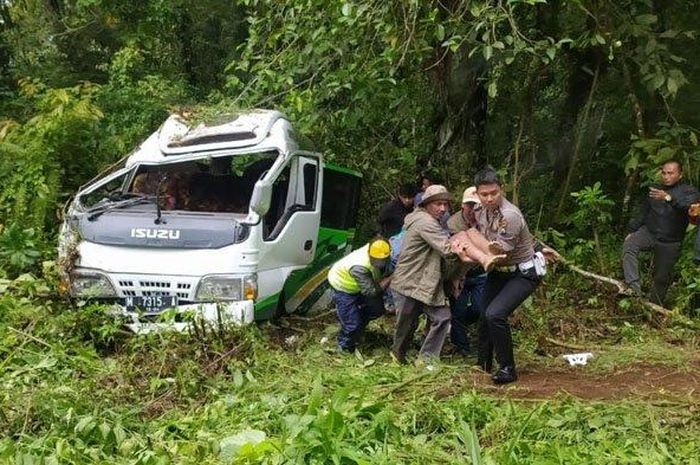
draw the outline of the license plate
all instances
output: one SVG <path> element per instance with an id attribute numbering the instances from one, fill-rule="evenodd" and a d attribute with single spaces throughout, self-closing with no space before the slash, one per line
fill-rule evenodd
<path id="1" fill-rule="evenodd" d="M 142 311 L 148 313 L 158 313 L 170 308 L 177 306 L 178 300 L 177 296 L 139 296 L 135 297 L 127 297 L 125 300 L 125 307 L 131 311 Z"/>

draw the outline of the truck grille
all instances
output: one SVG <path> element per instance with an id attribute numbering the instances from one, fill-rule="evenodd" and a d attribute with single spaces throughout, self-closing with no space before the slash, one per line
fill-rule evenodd
<path id="1" fill-rule="evenodd" d="M 120 297 L 151 296 L 156 296 L 160 295 L 165 296 L 176 295 L 179 299 L 193 301 L 197 278 L 191 277 L 176 277 L 155 279 L 151 276 L 128 276 L 120 275 L 112 280 L 116 283 L 117 291 Z"/>

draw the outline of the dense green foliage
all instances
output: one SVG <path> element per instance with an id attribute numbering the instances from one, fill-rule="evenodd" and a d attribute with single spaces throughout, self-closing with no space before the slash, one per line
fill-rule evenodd
<path id="1" fill-rule="evenodd" d="M 700 433 L 696 398 L 660 402 L 587 402 L 567 397 L 526 402 L 486 396 L 458 383 L 466 370 L 456 359 L 432 374 L 392 365 L 383 346 L 370 358 L 341 358 L 326 353 L 318 343 L 324 329 L 300 332 L 296 343 L 288 343 L 269 327 L 202 335 L 128 337 L 96 307 L 73 309 L 55 297 L 55 236 L 62 207 L 78 187 L 128 153 L 174 111 L 206 116 L 239 108 L 281 108 L 329 159 L 364 173 L 360 239 L 372 233 L 376 210 L 402 184 L 429 170 L 459 196 L 475 170 L 489 162 L 505 175 L 509 197 L 522 207 L 533 230 L 576 263 L 609 275 L 620 275 L 620 248 L 627 220 L 659 162 L 674 156 L 686 163 L 685 180 L 700 183 L 700 118 L 694 105 L 700 96 L 695 29 L 700 19 L 698 1 L 626 0 L 382 0 L 198 0 L 0 0 L 0 462 L 14 463 L 342 463 L 697 463 Z M 697 319 L 700 278 L 687 241 L 669 304 L 679 311 L 670 327 L 663 327 L 662 345 L 650 344 L 658 321 L 631 299 L 622 299 L 559 268 L 531 302 L 518 325 L 519 356 L 552 363 L 551 353 L 542 355 L 541 340 L 551 335 L 584 344 L 606 344 L 608 354 L 625 353 L 657 363 L 697 358 Z M 627 362 L 609 354 L 610 365 Z"/>
<path id="2" fill-rule="evenodd" d="M 564 394 L 550 399 L 517 400 L 519 396 L 532 397 L 527 390 L 484 391 L 483 385 L 476 390 L 470 383 L 480 376 L 464 366 L 464 358 L 448 356 L 435 372 L 394 365 L 385 349 L 392 332 L 390 320 L 373 327 L 361 356 L 338 356 L 324 340 L 338 330 L 331 317 L 320 320 L 291 319 L 285 327 L 267 326 L 180 335 L 128 336 L 96 306 L 68 312 L 62 303 L 38 301 L 47 290 L 46 283 L 27 278 L 12 283 L 14 296 L 0 297 L 0 462 L 26 465 L 67 463 L 166 464 L 262 463 L 335 464 L 471 463 L 475 464 L 622 463 L 639 464 L 696 463 L 700 434 L 696 398 L 669 391 L 650 392 L 651 398 L 581 400 Z M 593 389 L 607 377 L 634 367 L 643 353 L 645 367 L 652 363 L 668 364 L 672 376 L 686 376 L 698 348 L 697 327 L 668 327 L 663 334 L 626 321 L 601 323 L 604 313 L 587 310 L 581 329 L 607 332 L 592 366 L 577 369 L 582 381 Z M 526 355 L 541 323 L 527 315 L 520 324 L 522 369 L 545 377 L 561 375 L 564 362 L 556 357 L 557 350 L 540 348 L 538 356 Z M 556 299 L 557 289 L 541 293 L 536 300 Z M 565 312 L 549 315 L 550 324 Z M 641 315 L 629 312 L 626 319 L 632 321 Z M 524 314 L 543 315 L 532 308 Z M 599 379 L 585 375 L 600 372 Z"/>
<path id="3" fill-rule="evenodd" d="M 602 266 L 602 254 L 617 254 L 621 232 L 644 185 L 652 179 L 657 162 L 675 156 L 686 163 L 686 180 L 699 183 L 698 118 L 691 103 L 700 92 L 696 79 L 694 25 L 698 15 L 695 2 L 672 3 L 648 0 L 559 2 L 535 0 L 422 2 L 416 1 L 365 2 L 298 0 L 280 3 L 258 0 L 185 2 L 177 1 L 25 1 L 0 3 L 0 224 L 39 246 L 52 240 L 61 206 L 77 187 L 123 156 L 174 111 L 193 111 L 206 115 L 236 108 L 265 107 L 282 109 L 333 160 L 363 171 L 365 178 L 361 224 L 364 237 L 373 231 L 375 210 L 399 185 L 429 170 L 457 195 L 468 183 L 473 171 L 489 162 L 506 175 L 510 197 L 522 206 L 537 230 L 563 233 L 565 251 L 590 249 L 590 253 L 574 258 Z M 597 182 L 600 195 L 615 203 L 610 217 L 590 231 L 580 227 L 591 205 L 569 195 Z M 11 277 L 39 262 L 26 257 L 11 263 L 2 258 L 2 267 Z"/>

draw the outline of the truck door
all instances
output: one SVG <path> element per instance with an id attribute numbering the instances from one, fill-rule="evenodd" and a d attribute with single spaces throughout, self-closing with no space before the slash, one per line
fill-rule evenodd
<path id="1" fill-rule="evenodd" d="M 308 152 L 296 152 L 273 182 L 272 200 L 269 212 L 263 217 L 263 242 L 259 264 L 259 270 L 267 275 L 268 283 L 278 280 L 271 275 L 278 273 L 284 275 L 282 281 L 274 284 L 277 293 L 291 270 L 302 268 L 312 262 L 316 250 L 320 220 L 322 176 L 319 156 Z M 261 276 L 261 294 L 267 285 Z"/>

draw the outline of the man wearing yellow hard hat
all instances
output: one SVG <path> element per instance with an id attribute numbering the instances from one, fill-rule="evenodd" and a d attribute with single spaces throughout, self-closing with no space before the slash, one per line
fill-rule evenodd
<path id="1" fill-rule="evenodd" d="M 385 239 L 374 239 L 364 246 L 354 251 L 337 262 L 332 266 L 328 274 L 328 281 L 333 290 L 333 300 L 336 306 L 340 329 L 338 336 L 338 346 L 340 350 L 347 352 L 353 352 L 369 321 L 377 318 L 384 313 L 383 294 L 384 290 L 388 285 L 388 278 L 382 278 L 390 259 L 391 247 Z"/>

